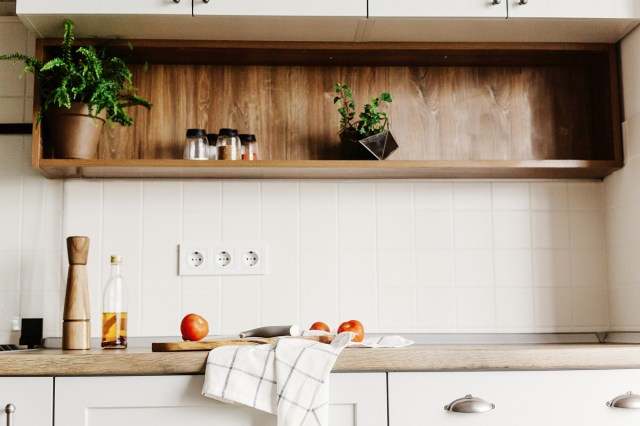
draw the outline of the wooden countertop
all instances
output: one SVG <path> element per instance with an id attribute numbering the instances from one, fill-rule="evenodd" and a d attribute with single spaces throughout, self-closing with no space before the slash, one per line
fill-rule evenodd
<path id="1" fill-rule="evenodd" d="M 555 344 L 501 345 L 436 345 L 428 344 L 395 349 L 346 348 L 340 355 L 332 371 L 430 371 L 467 370 L 523 370 L 640 368 L 640 345 L 630 344 Z M 62 376 L 85 375 L 148 375 L 203 374 L 208 351 L 162 352 L 152 352 L 150 348 L 131 348 L 124 350 L 108 350 L 96 349 L 76 351 L 53 349 L 0 353 L 0 376 Z"/>

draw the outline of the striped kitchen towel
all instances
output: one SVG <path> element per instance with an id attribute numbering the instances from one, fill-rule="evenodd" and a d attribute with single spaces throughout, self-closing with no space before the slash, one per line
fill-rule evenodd
<path id="1" fill-rule="evenodd" d="M 329 394 L 329 374 L 339 354 L 352 338 L 353 333 L 346 332 L 337 336 L 330 345 L 311 340 L 291 338 L 282 338 L 275 344 L 252 346 L 224 346 L 212 350 L 208 356 L 202 395 L 225 402 L 236 402 L 277 415 L 278 426 L 328 426 Z"/>

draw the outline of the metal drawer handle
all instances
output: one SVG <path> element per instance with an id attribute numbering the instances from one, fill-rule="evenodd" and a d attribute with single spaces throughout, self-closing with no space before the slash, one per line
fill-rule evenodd
<path id="1" fill-rule="evenodd" d="M 495 5 L 499 5 L 501 2 L 501 0 L 493 0 L 492 4 Z"/>
<path id="2" fill-rule="evenodd" d="M 14 413 L 16 409 L 15 405 L 14 405 L 10 403 L 5 406 L 6 420 L 6 426 L 12 426 L 13 424 L 13 413 Z"/>
<path id="3" fill-rule="evenodd" d="M 490 403 L 480 398 L 473 397 L 470 393 L 464 397 L 457 399 L 452 402 L 444 407 L 445 410 L 453 412 L 464 413 L 483 413 L 491 410 L 495 408 L 495 404 Z"/>
<path id="4" fill-rule="evenodd" d="M 607 406 L 613 408 L 636 409 L 640 409 L 640 395 L 634 394 L 630 391 L 626 393 L 618 396 L 611 400 L 606 403 Z"/>
<path id="5" fill-rule="evenodd" d="M 528 2 L 528 0 L 519 0 L 519 4 L 522 5 L 526 5 Z"/>
<path id="6" fill-rule="evenodd" d="M 175 4 L 176 3 L 180 3 L 180 0 L 173 0 Z"/>

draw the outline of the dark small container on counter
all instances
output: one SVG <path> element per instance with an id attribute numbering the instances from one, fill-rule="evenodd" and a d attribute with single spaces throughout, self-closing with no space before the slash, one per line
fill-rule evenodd
<path id="1" fill-rule="evenodd" d="M 240 134 L 241 148 L 241 160 L 259 160 L 259 151 L 258 144 L 256 138 L 254 134 Z"/>

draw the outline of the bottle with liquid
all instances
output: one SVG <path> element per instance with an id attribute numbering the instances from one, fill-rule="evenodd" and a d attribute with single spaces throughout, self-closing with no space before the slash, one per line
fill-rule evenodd
<path id="1" fill-rule="evenodd" d="M 102 336 L 101 347 L 118 349 L 127 347 L 127 293 L 121 270 L 122 256 L 118 255 L 111 255 L 111 270 L 110 277 L 104 289 L 103 302 L 102 327 Z"/>

